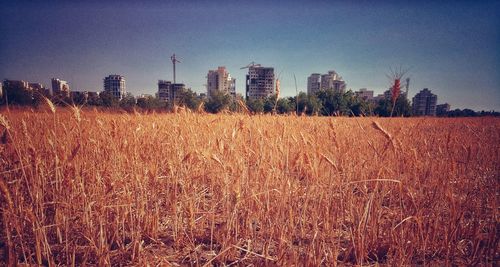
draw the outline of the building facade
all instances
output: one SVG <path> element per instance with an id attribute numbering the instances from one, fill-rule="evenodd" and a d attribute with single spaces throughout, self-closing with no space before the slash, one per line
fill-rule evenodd
<path id="1" fill-rule="evenodd" d="M 312 73 L 308 78 L 307 89 L 307 93 L 311 95 L 316 93 L 322 90 L 332 90 L 339 93 L 344 93 L 346 88 L 346 82 L 342 78 L 336 71 L 332 70 L 326 74 Z"/>
<path id="2" fill-rule="evenodd" d="M 70 89 L 69 84 L 65 81 L 60 79 L 54 78 L 51 79 L 52 89 L 52 94 L 55 95 L 64 96 L 68 97 L 70 94 Z"/>
<path id="3" fill-rule="evenodd" d="M 113 74 L 115 75 L 110 75 L 104 78 L 104 91 L 109 92 L 116 98 L 120 99 L 120 100 L 124 97 L 126 93 L 125 78 L 124 76 Z"/>
<path id="4" fill-rule="evenodd" d="M 180 96 L 179 92 L 185 89 L 185 85 L 183 84 L 177 83 L 173 83 L 170 81 L 163 80 L 159 80 L 158 83 L 158 93 L 157 95 L 160 100 L 174 104 L 178 101 Z"/>
<path id="5" fill-rule="evenodd" d="M 235 86 L 236 80 L 230 76 L 229 72 L 222 66 L 215 70 L 209 70 L 207 77 L 207 94 L 210 98 L 217 92 L 222 92 L 231 96 L 235 97 L 236 93 Z"/>
<path id="6" fill-rule="evenodd" d="M 374 99 L 374 91 L 370 90 L 367 90 L 367 88 L 361 88 L 361 89 L 355 92 L 355 93 L 357 97 L 362 99 L 366 101 L 373 101 Z"/>
<path id="7" fill-rule="evenodd" d="M 270 67 L 250 66 L 248 73 L 246 76 L 246 100 L 252 100 L 263 99 L 270 96 L 274 94 L 274 80 L 275 82 L 274 68 Z"/>
<path id="8" fill-rule="evenodd" d="M 313 73 L 308 77 L 307 84 L 307 93 L 310 94 L 310 95 L 315 94 L 320 91 L 321 87 L 321 74 L 317 73 Z"/>
<path id="9" fill-rule="evenodd" d="M 332 90 L 339 93 L 344 93 L 346 88 L 346 84 L 343 80 L 341 76 L 339 76 L 334 70 L 328 72 L 328 74 L 325 74 L 321 75 L 321 84 L 320 86 L 321 90 Z"/>
<path id="10" fill-rule="evenodd" d="M 36 97 L 37 99 L 40 95 L 47 97 L 50 95 L 50 90 L 40 83 L 32 83 L 21 80 L 10 80 L 4 79 L 2 85 L 2 98 L 4 102 L 11 104 L 31 104 Z"/>
<path id="11" fill-rule="evenodd" d="M 435 116 L 436 114 L 437 95 L 433 94 L 432 93 L 428 88 L 425 88 L 422 90 L 413 97 L 412 101 L 412 105 L 413 115 L 416 116 Z"/>

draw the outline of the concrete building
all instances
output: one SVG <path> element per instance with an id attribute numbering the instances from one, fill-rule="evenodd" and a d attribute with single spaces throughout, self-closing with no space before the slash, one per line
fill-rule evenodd
<path id="1" fill-rule="evenodd" d="M 8 90 L 8 89 L 16 87 L 16 88 L 20 88 L 28 90 L 29 89 L 28 82 L 21 80 L 12 80 L 4 79 L 2 85 L 3 89 Z"/>
<path id="2" fill-rule="evenodd" d="M 355 92 L 355 93 L 357 97 L 362 99 L 366 101 L 373 101 L 374 99 L 374 91 L 370 90 L 367 90 L 367 88 L 362 88 Z"/>
<path id="3" fill-rule="evenodd" d="M 335 92 L 344 93 L 345 91 L 346 85 L 345 81 L 343 81 L 342 77 L 338 75 L 334 70 L 328 72 L 328 74 L 325 74 L 321 75 L 321 84 L 320 86 L 321 90 L 332 90 Z"/>
<path id="4" fill-rule="evenodd" d="M 28 83 L 28 86 L 31 90 L 36 91 L 44 95 L 45 96 L 49 96 L 50 94 L 50 90 L 43 85 L 44 84 L 38 83 Z"/>
<path id="5" fill-rule="evenodd" d="M 125 95 L 126 93 L 125 79 L 124 76 L 113 74 L 115 75 L 110 75 L 104 78 L 104 91 L 112 93 L 113 96 L 121 100 Z"/>
<path id="6" fill-rule="evenodd" d="M 2 88 L 3 92 L 2 97 L 2 102 L 10 104 L 12 103 L 19 104 L 26 104 L 32 100 L 32 91 L 28 85 L 28 82 L 20 80 L 21 81 L 14 80 L 10 80 L 4 79 L 2 83 Z"/>
<path id="7" fill-rule="evenodd" d="M 88 98 L 88 92 L 86 91 L 73 91 L 69 92 L 69 94 L 70 98 L 75 102 L 83 102 L 87 100 Z"/>
<path id="8" fill-rule="evenodd" d="M 314 94 L 320 91 L 321 87 L 321 74 L 317 73 L 312 73 L 308 78 L 307 89 L 307 93 L 310 95 Z"/>
<path id="9" fill-rule="evenodd" d="M 249 100 L 263 99 L 270 96 L 274 94 L 274 80 L 275 82 L 274 68 L 270 67 L 250 66 L 248 73 L 246 76 L 246 99 Z"/>
<path id="10" fill-rule="evenodd" d="M 70 94 L 70 88 L 68 82 L 66 81 L 55 78 L 53 78 L 51 79 L 52 89 L 52 94 L 55 95 L 63 96 L 68 97 Z"/>
<path id="11" fill-rule="evenodd" d="M 234 97 L 236 93 L 235 87 L 236 79 L 232 78 L 229 73 L 224 66 L 219 66 L 217 70 L 209 70 L 207 77 L 207 94 L 210 98 L 217 92 L 222 92 L 230 95 Z"/>
<path id="12" fill-rule="evenodd" d="M 41 95 L 48 97 L 50 94 L 50 90 L 40 83 L 32 83 L 21 80 L 10 80 L 4 79 L 2 85 L 2 97 L 3 101 L 10 103 L 23 104 L 31 104 L 32 100 Z"/>
<path id="13" fill-rule="evenodd" d="M 163 80 L 159 80 L 158 83 L 158 98 L 163 101 L 169 102 L 173 104 L 178 100 L 180 96 L 179 92 L 185 89 L 185 85 L 184 84 L 176 83 L 175 84 L 169 81 Z"/>
<path id="14" fill-rule="evenodd" d="M 416 116 L 434 116 L 436 115 L 436 111 L 437 95 L 433 94 L 432 93 L 428 88 L 425 88 L 422 90 L 413 97 L 412 103 L 413 115 Z"/>

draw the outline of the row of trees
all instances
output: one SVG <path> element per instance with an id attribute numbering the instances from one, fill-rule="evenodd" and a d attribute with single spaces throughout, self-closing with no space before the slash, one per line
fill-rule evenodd
<path id="1" fill-rule="evenodd" d="M 382 99 L 377 102 L 364 100 L 350 90 L 344 93 L 335 92 L 331 90 L 321 91 L 314 95 L 309 95 L 303 92 L 296 96 L 279 98 L 275 95 L 262 99 L 246 101 L 240 94 L 235 97 L 222 93 L 217 93 L 208 99 L 200 97 L 190 89 L 186 89 L 179 92 L 175 105 L 185 107 L 192 110 L 216 113 L 225 111 L 236 112 L 269 113 L 285 114 L 294 113 L 311 115 L 334 116 L 378 116 L 387 117 L 391 115 L 396 116 L 411 116 L 411 106 L 404 94 L 398 97 L 394 106 L 391 99 Z M 120 100 L 116 98 L 109 92 L 103 92 L 99 94 L 74 94 L 70 97 L 62 95 L 49 96 L 46 90 L 42 91 L 20 88 L 8 88 L 2 97 L 1 104 L 8 104 L 37 106 L 43 103 L 44 96 L 50 98 L 56 105 L 100 106 L 110 108 L 119 108 L 129 111 L 136 109 L 146 110 L 167 111 L 172 110 L 175 106 L 151 96 L 136 98 L 130 92 Z M 464 110 L 453 110 L 441 116 L 480 116 L 491 115 L 498 116 L 499 112 L 476 112 L 466 109 Z"/>
<path id="2" fill-rule="evenodd" d="M 314 95 L 309 95 L 303 92 L 299 93 L 298 96 L 279 98 L 275 95 L 262 99 L 243 101 L 243 99 L 238 99 L 234 100 L 221 94 L 213 97 L 208 101 L 206 107 L 208 112 L 216 113 L 222 110 L 227 109 L 234 111 L 240 111 L 239 106 L 234 103 L 236 101 L 242 101 L 251 113 L 271 113 L 286 114 L 296 112 L 300 114 L 331 116 L 370 116 L 374 115 L 383 116 L 390 116 L 392 108 L 392 103 L 389 99 L 385 99 L 378 102 L 368 101 L 358 97 L 350 90 L 344 93 L 335 92 L 331 90 L 325 91 L 321 91 Z M 411 116 L 411 107 L 405 96 L 400 96 L 397 101 L 394 110 L 394 115 L 399 116 Z"/>

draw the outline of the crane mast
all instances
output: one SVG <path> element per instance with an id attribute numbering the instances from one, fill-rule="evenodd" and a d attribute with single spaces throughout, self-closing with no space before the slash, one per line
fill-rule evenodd
<path id="1" fill-rule="evenodd" d="M 174 53 L 171 57 L 171 60 L 173 64 L 173 82 L 175 85 L 176 81 L 176 62 L 181 63 L 180 61 L 176 59 L 176 55 Z"/>

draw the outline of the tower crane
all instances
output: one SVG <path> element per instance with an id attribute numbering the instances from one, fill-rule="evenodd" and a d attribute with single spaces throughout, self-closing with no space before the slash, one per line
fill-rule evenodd
<path id="1" fill-rule="evenodd" d="M 252 61 L 251 63 L 246 66 L 239 68 L 242 69 L 253 67 L 261 67 L 261 64 L 254 64 L 256 63 Z"/>
<path id="2" fill-rule="evenodd" d="M 405 89 L 406 93 L 406 97 L 408 100 L 409 95 L 408 97 L 409 89 L 410 79 L 409 77 L 407 78 L 406 79 Z"/>
<path id="3" fill-rule="evenodd" d="M 175 85 L 176 81 L 176 63 L 181 63 L 181 61 L 177 60 L 175 53 L 171 56 L 171 60 L 173 64 L 173 82 Z"/>

